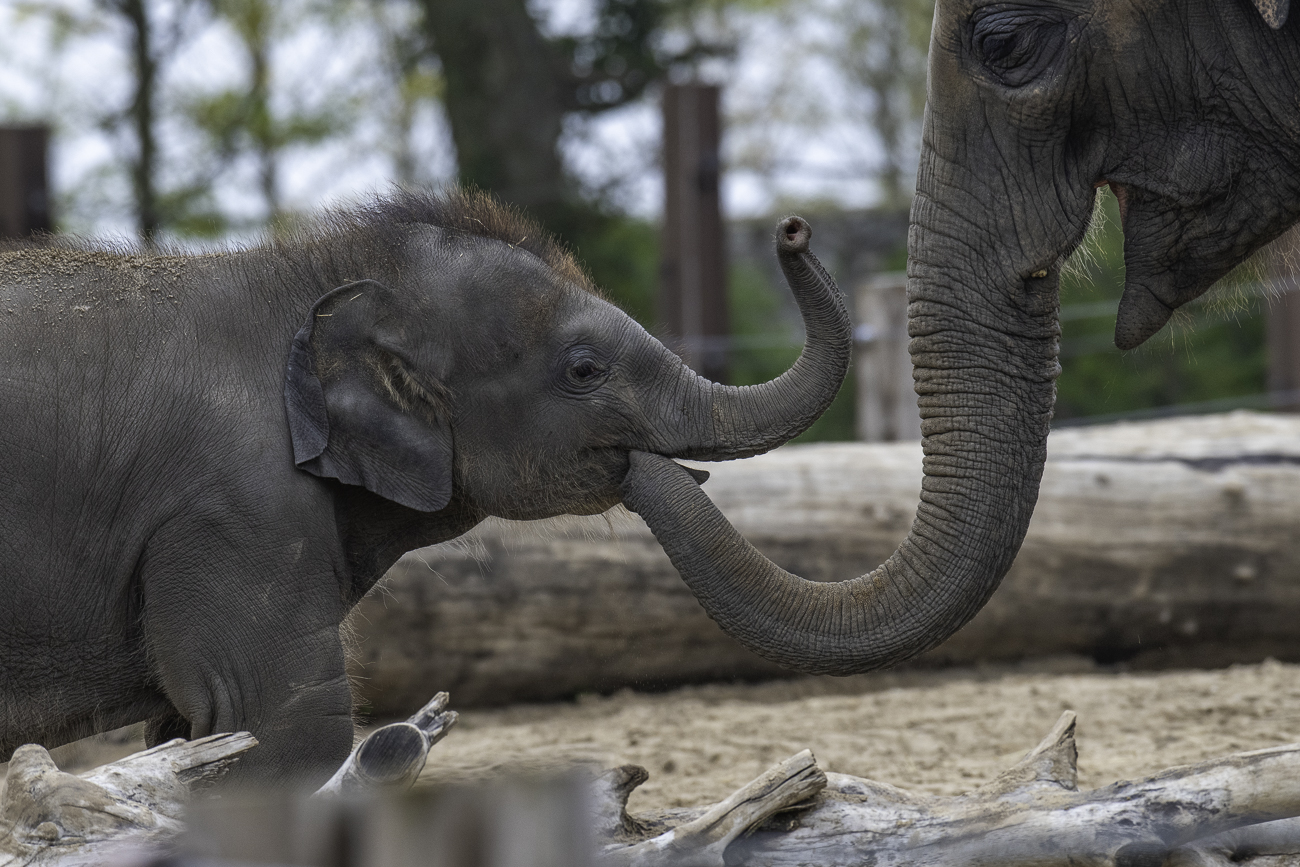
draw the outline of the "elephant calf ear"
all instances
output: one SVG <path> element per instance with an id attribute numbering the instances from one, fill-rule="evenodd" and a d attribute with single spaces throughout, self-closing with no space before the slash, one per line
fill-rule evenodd
<path id="1" fill-rule="evenodd" d="M 1290 0 L 1253 0 L 1257 9 L 1269 26 L 1275 30 L 1280 29 L 1285 23 L 1288 17 Z"/>
<path id="2" fill-rule="evenodd" d="M 428 513 L 445 508 L 452 494 L 452 436 L 446 410 L 427 403 L 402 371 L 404 353 L 400 329 L 390 327 L 396 314 L 391 291 L 374 281 L 360 281 L 331 291 L 317 302 L 292 342 L 286 371 L 285 401 L 296 466 L 315 475 L 361 487 L 404 506 Z"/>

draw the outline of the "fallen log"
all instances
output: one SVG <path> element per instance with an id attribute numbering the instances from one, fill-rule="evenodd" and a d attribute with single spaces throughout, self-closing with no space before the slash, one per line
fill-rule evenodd
<path id="1" fill-rule="evenodd" d="M 29 743 L 14 751 L 0 794 L 0 867 L 76 867 L 107 864 L 150 865 L 169 861 L 160 857 L 187 828 L 183 820 L 197 819 L 201 833 L 181 837 L 181 848 L 189 858 L 228 854 L 209 851 L 235 840 L 244 847 L 283 842 L 290 856 L 301 853 L 290 844 L 308 844 L 313 854 L 328 853 L 337 840 L 295 839 L 281 823 L 271 824 L 265 808 L 294 803 L 292 793 L 269 802 L 240 799 L 203 804 L 196 817 L 190 809 L 192 792 L 216 783 L 242 754 L 257 745 L 257 740 L 247 732 L 213 735 L 192 741 L 176 739 L 76 776 L 60 770 L 43 747 Z M 330 780 L 310 796 L 323 806 L 312 810 L 292 809 L 290 816 L 329 817 L 340 800 L 409 789 L 424 767 L 428 751 L 454 727 L 459 715 L 447 709 L 448 693 L 440 692 L 408 720 L 377 728 L 358 744 Z M 231 828 L 230 817 L 249 805 L 256 809 L 256 827 Z M 266 856 L 279 852 L 246 852 L 242 854 Z M 283 863 L 314 863 L 290 857 Z"/>
<path id="2" fill-rule="evenodd" d="M 113 862 L 125 856 L 123 846 L 142 846 L 170 838 L 182 829 L 181 816 L 192 788 L 218 779 L 241 753 L 255 746 L 257 740 L 247 733 L 214 735 L 193 741 L 174 740 L 78 776 L 59 770 L 45 749 L 38 745 L 20 746 L 11 757 L 0 800 L 0 867 L 18 867 L 94 865 Z"/>
<path id="3" fill-rule="evenodd" d="M 1300 777 L 1300 744 L 1227 756 L 1079 793 L 1074 713 L 1066 711 L 1050 733 L 1016 765 L 986 785 L 959 796 L 926 796 L 840 773 L 818 776 L 806 751 L 777 766 L 718 805 L 707 809 L 673 811 L 667 823 L 654 817 L 625 815 L 626 798 L 647 776 L 641 769 L 627 767 L 606 773 L 598 802 L 602 814 L 621 816 L 601 853 L 609 867 L 659 867 L 743 865 L 750 867 L 861 867 L 1122 867 L 1282 867 L 1300 850 Z M 747 835 L 712 831 L 735 805 L 744 805 L 746 817 L 755 820 Z M 784 817 L 780 814 L 802 801 L 805 809 Z"/>
<path id="4" fill-rule="evenodd" d="M 798 752 L 713 806 L 630 816 L 627 797 L 650 776 L 643 768 L 628 765 L 588 777 L 520 778 L 402 798 L 383 793 L 407 789 L 429 749 L 456 721 L 441 693 L 410 720 L 379 729 L 362 742 L 332 782 L 307 799 L 283 793 L 270 798 L 231 797 L 208 801 L 187 817 L 194 824 L 183 830 L 178 819 L 191 783 L 212 778 L 255 742 L 248 734 L 218 735 L 190 743 L 177 740 L 77 777 L 58 771 L 42 748 L 28 745 L 15 754 L 0 802 L 0 866 L 65 867 L 113 862 L 123 865 L 273 863 L 402 867 L 428 863 L 433 855 L 452 867 L 482 864 L 485 851 L 499 864 L 597 864 L 603 867 L 782 867 L 786 865 L 910 867 L 1271 867 L 1294 864 L 1300 845 L 1300 744 L 1236 754 L 1085 792 L 1078 791 L 1074 712 L 1066 711 L 1040 745 L 989 784 L 958 796 L 925 796 L 853 776 L 822 773 L 810 751 Z"/>
<path id="5" fill-rule="evenodd" d="M 1300 660 L 1300 418 L 1288 415 L 1234 414 L 1064 430 L 1052 434 L 1039 504 L 1020 555 L 999 591 L 974 621 L 918 664 L 964 664 L 1070 653 L 1141 666 L 1213 666 L 1275 658 Z M 783 676 L 787 673 L 739 646 L 709 620 L 639 519 L 617 509 L 603 517 L 523 524 L 490 521 L 464 540 L 408 554 L 359 608 L 353 621 L 358 636 L 353 666 L 362 700 L 375 715 L 402 715 L 423 701 L 429 682 L 447 686 L 464 706 L 551 699 L 627 686 L 650 688 L 713 680 Z M 921 476 L 919 444 L 827 444 L 784 448 L 750 460 L 712 464 L 705 490 L 750 541 L 781 566 L 817 581 L 860 575 L 884 560 L 905 535 L 914 514 Z"/>

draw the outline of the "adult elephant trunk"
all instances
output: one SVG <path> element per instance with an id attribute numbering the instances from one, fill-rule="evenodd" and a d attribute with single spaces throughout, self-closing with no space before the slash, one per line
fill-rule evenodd
<path id="1" fill-rule="evenodd" d="M 922 419 L 925 473 L 918 514 L 907 538 L 887 561 L 868 575 L 837 583 L 810 582 L 780 569 L 749 545 L 718 511 L 686 471 L 662 455 L 634 452 L 623 486 L 624 504 L 642 516 L 708 613 L 729 633 L 767 659 L 806 672 L 846 675 L 896 664 L 937 645 L 966 623 L 988 599 L 1010 566 L 1028 528 L 1043 468 L 1056 377 L 1058 336 L 1055 255 L 1047 269 L 1033 262 L 1034 252 L 997 250 L 997 229 L 962 223 L 950 192 L 943 202 L 933 196 L 934 190 L 952 190 L 951 177 L 940 179 L 931 150 L 922 171 L 909 242 L 909 335 Z"/>
<path id="2" fill-rule="evenodd" d="M 715 383 L 691 371 L 674 356 L 665 356 L 663 363 L 670 365 L 659 382 L 673 382 L 680 397 L 670 403 L 669 415 L 647 426 L 658 436 L 652 450 L 659 453 L 705 461 L 721 461 L 752 456 L 771 450 L 804 432 L 830 406 L 849 368 L 852 345 L 852 324 L 838 288 L 809 249 L 811 234 L 807 221 L 789 216 L 778 226 L 776 240 L 778 260 L 801 313 L 806 331 L 805 347 L 792 367 L 778 378 L 759 385 L 734 387 Z"/>

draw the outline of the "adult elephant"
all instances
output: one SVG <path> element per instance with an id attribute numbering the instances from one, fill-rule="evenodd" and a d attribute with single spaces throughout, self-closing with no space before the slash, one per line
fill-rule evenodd
<path id="1" fill-rule="evenodd" d="M 765 657 L 804 670 L 844 674 L 890 665 L 930 649 L 969 620 L 996 589 L 1023 540 L 1038 493 L 1058 368 L 1058 281 L 1061 264 L 1086 233 L 1097 188 L 1108 183 L 1119 200 L 1125 237 L 1126 283 L 1114 335 L 1119 348 L 1134 348 L 1161 328 L 1176 308 L 1196 297 L 1238 263 L 1300 219 L 1300 25 L 1288 21 L 1284 0 L 1124 0 L 938 0 L 932 35 L 924 138 L 909 244 L 909 334 L 924 437 L 925 471 L 920 507 L 909 537 L 886 563 L 866 576 L 836 584 L 808 583 L 775 567 L 739 538 L 684 473 L 654 455 L 634 455 L 624 501 L 642 515 L 714 618 Z"/>
<path id="2" fill-rule="evenodd" d="M 758 454 L 800 434 L 827 407 L 846 373 L 852 336 L 842 297 L 808 250 L 809 226 L 787 218 L 777 232 L 777 255 L 806 320 L 809 342 L 793 368 L 770 383 L 740 389 L 706 381 L 594 290 L 571 258 L 530 225 L 483 196 L 407 193 L 327 218 L 302 234 L 264 246 L 204 255 L 128 254 L 59 242 L 0 248 L 0 709 L 0 760 L 26 741 L 54 744 L 146 719 L 148 740 L 250 730 L 261 744 L 236 770 L 247 779 L 323 781 L 353 745 L 352 704 L 339 629 L 348 611 L 403 552 L 460 535 L 488 515 L 519 519 L 601 512 L 618 502 L 631 449 L 712 461 Z"/>

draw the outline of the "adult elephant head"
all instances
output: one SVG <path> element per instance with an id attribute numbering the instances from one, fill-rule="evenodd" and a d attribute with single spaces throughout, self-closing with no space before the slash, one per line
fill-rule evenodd
<path id="1" fill-rule="evenodd" d="M 801 670 L 845 674 L 894 664 L 936 645 L 970 619 L 997 587 L 1023 540 L 1036 501 L 1058 369 L 1058 281 L 1061 264 L 1086 233 L 1097 187 L 1109 184 L 1119 200 L 1125 237 L 1127 281 L 1116 324 L 1116 345 L 1132 349 L 1163 327 L 1176 307 L 1200 295 L 1229 270 L 1300 218 L 1300 26 L 1286 21 L 1288 0 L 1102 0 L 938 0 L 933 29 L 923 145 L 909 244 L 909 333 L 924 436 L 925 472 L 920 507 L 909 537 L 886 563 L 866 576 L 836 584 L 808 583 L 773 566 L 739 537 L 683 473 L 655 455 L 635 455 L 625 487 L 625 503 L 642 514 L 715 620 L 764 656 Z"/>

